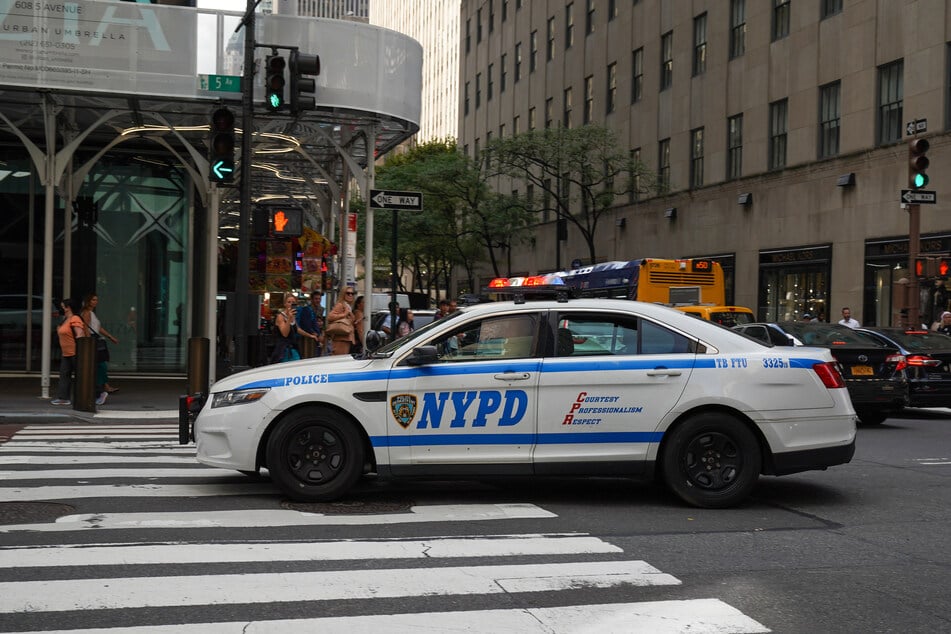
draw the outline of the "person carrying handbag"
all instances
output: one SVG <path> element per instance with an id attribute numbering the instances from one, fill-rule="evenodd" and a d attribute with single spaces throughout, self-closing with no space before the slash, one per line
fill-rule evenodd
<path id="1" fill-rule="evenodd" d="M 350 354 L 352 346 L 356 342 L 354 318 L 352 306 L 355 300 L 355 290 L 349 287 L 344 289 L 338 301 L 328 315 L 325 331 L 325 336 L 332 341 L 332 355 Z"/>
<path id="2" fill-rule="evenodd" d="M 96 405 L 101 405 L 105 403 L 108 394 L 116 392 L 119 388 L 109 385 L 108 374 L 109 351 L 106 339 L 110 340 L 113 344 L 118 344 L 119 340 L 106 330 L 102 325 L 95 312 L 99 302 L 97 294 L 91 293 L 85 296 L 81 316 L 89 331 L 90 335 L 96 339 Z"/>
<path id="3" fill-rule="evenodd" d="M 297 339 L 300 329 L 296 320 L 296 299 L 293 295 L 287 294 L 284 300 L 284 307 L 275 317 L 276 336 L 277 340 L 269 361 L 275 363 L 298 360 L 301 358 L 297 345 Z"/>

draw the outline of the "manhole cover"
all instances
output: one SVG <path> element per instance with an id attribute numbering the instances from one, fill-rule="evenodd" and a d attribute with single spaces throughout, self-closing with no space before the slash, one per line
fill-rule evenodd
<path id="1" fill-rule="evenodd" d="M 65 504 L 41 502 L 0 502 L 0 525 L 26 524 L 52 521 L 63 516 L 75 513 L 76 508 Z"/>
<path id="2" fill-rule="evenodd" d="M 359 500 L 353 499 L 327 503 L 310 503 L 283 501 L 281 507 L 291 510 L 310 513 L 317 513 L 329 515 L 343 515 L 352 514 L 356 515 L 398 513 L 407 513 L 416 502 L 405 500 L 389 500 L 385 501 L 369 499 Z"/>

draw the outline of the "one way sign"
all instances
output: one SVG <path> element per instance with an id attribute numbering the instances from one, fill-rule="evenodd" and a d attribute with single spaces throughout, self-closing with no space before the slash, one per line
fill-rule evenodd
<path id="1" fill-rule="evenodd" d="M 902 189 L 900 194 L 901 202 L 908 204 L 936 204 L 936 191 L 920 190 L 914 190 Z"/>
<path id="2" fill-rule="evenodd" d="M 376 209 L 409 210 L 418 211 L 422 211 L 422 192 L 393 191 L 380 190 L 370 189 L 370 206 Z"/>

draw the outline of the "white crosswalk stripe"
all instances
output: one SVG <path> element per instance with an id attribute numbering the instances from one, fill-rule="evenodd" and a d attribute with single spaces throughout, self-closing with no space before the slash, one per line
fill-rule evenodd
<path id="1" fill-rule="evenodd" d="M 253 633 L 304 631 L 360 633 L 435 631 L 536 633 L 581 632 L 769 632 L 766 627 L 716 598 L 637 601 L 638 588 L 680 588 L 682 581 L 597 536 L 543 531 L 557 527 L 557 515 L 531 504 L 430 504 L 374 514 L 325 514 L 280 508 L 226 508 L 244 496 L 278 496 L 271 483 L 255 481 L 240 474 L 202 467 L 170 436 L 174 426 L 148 425 L 28 427 L 0 446 L 0 500 L 13 503 L 52 502 L 73 504 L 79 512 L 50 521 L 13 524 L 0 522 L 0 536 L 18 541 L 0 544 L 0 631 L 142 634 Z M 209 510 L 123 511 L 127 504 L 177 498 L 190 499 L 192 508 L 206 506 L 201 500 L 215 499 Z M 438 525 L 464 527 L 464 534 L 421 538 L 398 536 L 395 527 Z M 375 532 L 372 537 L 319 540 L 312 527 L 352 526 Z M 273 611 L 260 619 L 254 606 L 315 605 L 335 606 L 330 612 L 313 607 L 292 619 Z M 493 521 L 530 521 L 540 532 L 492 533 Z M 491 596 L 524 596 L 528 607 L 498 608 L 487 602 Z M 579 601 L 578 597 L 623 590 L 623 602 Z M 272 538 L 268 530 L 300 528 L 302 539 Z M 224 539 L 222 530 L 241 530 L 242 539 Z M 433 600 L 442 597 L 448 610 L 432 611 Z M 394 599 L 403 609 L 392 612 Z"/>

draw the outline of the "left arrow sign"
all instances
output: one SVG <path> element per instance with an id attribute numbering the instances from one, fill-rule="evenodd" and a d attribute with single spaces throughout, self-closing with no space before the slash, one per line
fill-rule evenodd
<path id="1" fill-rule="evenodd" d="M 235 168 L 227 160 L 219 160 L 213 164 L 212 171 L 216 179 L 222 181 L 230 181 Z"/>

